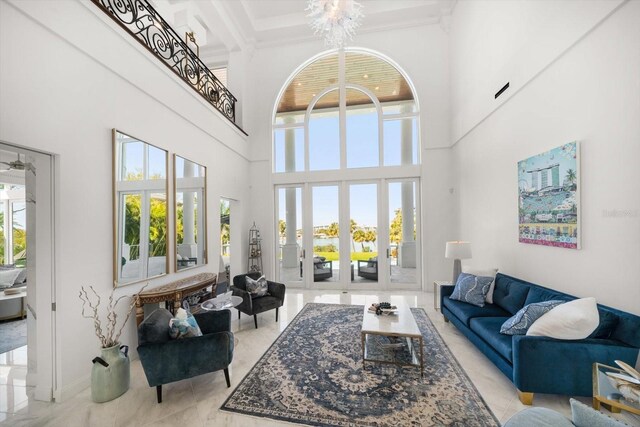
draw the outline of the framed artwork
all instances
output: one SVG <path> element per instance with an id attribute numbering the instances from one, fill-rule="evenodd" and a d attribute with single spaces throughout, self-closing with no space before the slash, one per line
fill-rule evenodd
<path id="1" fill-rule="evenodd" d="M 580 189 L 579 146 L 578 142 L 571 142 L 561 146 L 518 162 L 519 214 L 519 242 L 524 243 L 573 249 L 580 249 L 580 204 L 579 193 Z"/>

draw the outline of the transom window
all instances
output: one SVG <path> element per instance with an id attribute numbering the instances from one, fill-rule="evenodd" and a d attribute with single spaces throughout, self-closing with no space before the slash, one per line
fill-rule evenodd
<path id="1" fill-rule="evenodd" d="M 410 84 L 396 67 L 384 59 L 371 53 L 354 50 L 327 53 L 312 61 L 293 76 L 279 98 L 274 118 L 273 171 L 279 173 L 338 170 L 419 164 L 418 110 Z"/>

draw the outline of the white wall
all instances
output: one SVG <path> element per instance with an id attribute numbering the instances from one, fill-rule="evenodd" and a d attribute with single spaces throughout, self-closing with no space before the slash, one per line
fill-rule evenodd
<path id="1" fill-rule="evenodd" d="M 204 268 L 151 280 L 150 287 L 205 271 L 217 272 L 219 251 L 219 199 L 221 194 L 239 200 L 244 207 L 248 194 L 248 147 L 245 137 L 196 94 L 91 3 L 40 0 L 26 2 L 0 1 L 0 138 L 5 142 L 52 153 L 56 156 L 57 177 L 56 188 L 57 218 L 56 289 L 58 334 L 56 340 L 58 363 L 56 398 L 64 397 L 88 385 L 90 361 L 99 352 L 99 343 L 93 332 L 92 321 L 81 318 L 81 305 L 77 295 L 81 286 L 93 285 L 104 298 L 112 290 L 112 154 L 111 129 L 115 127 L 169 151 L 199 162 L 208 168 L 208 210 L 209 264 Z M 121 341 L 136 349 L 135 321 L 131 319 Z M 116 289 L 116 296 L 135 293 L 143 286 L 139 284 Z M 244 213 L 234 213 L 234 221 L 246 222 Z"/>
<path id="2" fill-rule="evenodd" d="M 551 1 L 529 0 L 484 0 L 480 1 L 458 1 L 454 10 L 451 35 L 452 91 L 452 142 L 457 141 L 529 82 L 533 78 L 622 3 L 624 0 L 555 0 Z M 493 95 L 508 82 L 510 86 L 497 100 Z"/>
<path id="3" fill-rule="evenodd" d="M 452 184 L 449 149 L 439 149 L 450 145 L 450 102 L 448 34 L 438 24 L 382 32 L 358 34 L 350 45 L 375 50 L 397 62 L 414 83 L 419 101 L 421 113 L 422 172 L 423 284 L 427 285 L 434 280 L 450 277 L 450 266 L 444 258 L 444 248 L 446 240 L 451 238 L 454 222 L 451 212 L 454 198 L 448 191 Z M 267 242 L 274 242 L 274 208 L 273 187 L 270 180 L 271 160 L 273 108 L 280 90 L 297 67 L 324 50 L 322 40 L 257 49 L 250 61 L 248 69 L 248 91 L 255 102 L 245 103 L 247 130 L 250 135 L 252 167 L 251 180 L 251 198 L 254 206 L 252 214 Z M 263 247 L 266 274 L 274 277 L 274 247 Z"/>
<path id="4" fill-rule="evenodd" d="M 600 303 L 640 314 L 640 181 L 640 170 L 637 166 L 640 150 L 640 1 L 632 1 L 625 4 L 587 35 L 457 143 L 453 151 L 456 168 L 460 223 L 459 237 L 473 242 L 473 266 L 498 266 L 505 273 L 579 296 L 595 296 Z M 580 141 L 582 154 L 581 166 L 582 250 L 571 250 L 518 243 L 517 161 L 574 140 Z M 473 67 L 457 72 L 452 85 L 460 86 L 458 79 L 471 79 L 483 70 Z M 476 48 L 471 42 L 457 47 L 456 58 Z M 589 15 L 592 2 L 584 1 L 575 6 Z M 514 53 L 506 62 L 519 61 L 521 57 Z M 497 28 L 497 22 L 486 22 L 487 28 Z M 577 21 L 567 18 L 565 24 L 569 26 Z M 460 9 L 454 12 L 454 23 Z M 510 39 L 511 32 L 502 36 Z M 461 2 L 463 7 L 472 2 Z M 540 2 L 546 6 L 552 2 Z"/>

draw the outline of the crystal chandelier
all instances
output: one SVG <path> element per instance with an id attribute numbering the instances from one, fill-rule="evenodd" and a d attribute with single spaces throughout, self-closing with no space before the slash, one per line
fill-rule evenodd
<path id="1" fill-rule="evenodd" d="M 312 19 L 310 24 L 316 35 L 322 35 L 325 41 L 325 45 L 335 48 L 340 48 L 344 47 L 346 41 L 352 39 L 358 27 L 363 16 L 361 4 L 353 0 L 309 0 L 306 10 L 311 12 L 307 16 Z"/>

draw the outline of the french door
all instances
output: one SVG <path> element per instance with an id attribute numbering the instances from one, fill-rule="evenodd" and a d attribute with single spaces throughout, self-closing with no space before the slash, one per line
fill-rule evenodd
<path id="1" fill-rule="evenodd" d="M 290 286 L 317 289 L 379 289 L 419 289 L 421 285 L 421 265 L 419 180 L 414 178 L 402 179 L 381 179 L 297 184 L 276 186 L 276 264 L 276 279 Z"/>

